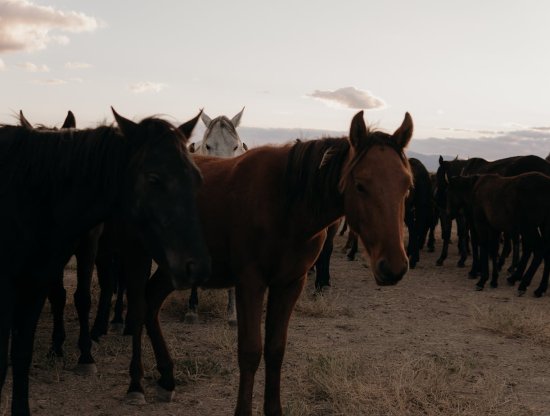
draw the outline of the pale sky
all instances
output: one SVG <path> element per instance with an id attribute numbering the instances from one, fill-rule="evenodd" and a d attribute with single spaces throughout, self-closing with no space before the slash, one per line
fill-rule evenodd
<path id="1" fill-rule="evenodd" d="M 13 123 L 13 113 L 22 108 L 32 123 L 60 124 L 68 108 L 74 111 L 79 126 L 93 125 L 103 120 L 112 120 L 109 108 L 112 104 L 121 114 L 135 119 L 154 114 L 168 115 L 172 121 L 185 121 L 203 107 L 210 116 L 225 114 L 231 117 L 246 106 L 241 125 L 252 127 L 296 128 L 347 131 L 352 115 L 365 107 L 367 120 L 389 131 L 397 127 L 408 110 L 415 122 L 415 138 L 483 138 L 536 131 L 550 136 L 550 41 L 550 1 L 440 1 L 319 1 L 209 1 L 205 0 L 167 1 L 0 0 L 0 122 Z"/>

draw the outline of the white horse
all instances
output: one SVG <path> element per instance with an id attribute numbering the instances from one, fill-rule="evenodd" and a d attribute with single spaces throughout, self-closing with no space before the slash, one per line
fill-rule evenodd
<path id="1" fill-rule="evenodd" d="M 234 157 L 242 154 L 249 148 L 241 140 L 236 130 L 240 123 L 242 115 L 244 111 L 244 106 L 241 111 L 231 119 L 225 116 L 221 116 L 211 119 L 204 111 L 200 116 L 206 127 L 202 141 L 190 145 L 189 150 L 194 153 L 204 155 L 228 158 Z M 197 307 L 198 305 L 198 298 L 197 287 L 193 285 L 189 301 L 189 310 L 185 316 L 185 321 L 189 323 L 194 323 L 198 321 Z M 237 321 L 235 301 L 235 291 L 232 287 L 228 292 L 227 317 L 229 325 L 236 325 Z"/>
<path id="2" fill-rule="evenodd" d="M 191 152 L 199 154 L 227 158 L 237 156 L 242 154 L 248 149 L 245 143 L 242 142 L 236 130 L 239 125 L 244 109 L 244 107 L 240 112 L 231 119 L 223 115 L 212 119 L 204 112 L 201 114 L 201 118 L 205 125 L 206 129 L 202 141 L 196 143 L 192 143 L 189 148 Z"/>

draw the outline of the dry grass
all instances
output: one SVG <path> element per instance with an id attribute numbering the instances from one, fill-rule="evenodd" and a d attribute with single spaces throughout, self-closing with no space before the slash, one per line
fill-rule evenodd
<path id="1" fill-rule="evenodd" d="M 340 316 L 353 317 L 354 313 L 353 309 L 347 306 L 346 302 L 340 299 L 340 296 L 335 295 L 330 292 L 314 295 L 304 292 L 296 304 L 295 311 L 299 316 L 318 318 L 334 318 Z"/>
<path id="2" fill-rule="evenodd" d="M 539 345 L 550 346 L 550 328 L 548 324 L 548 317 L 537 305 L 533 306 L 495 305 L 482 306 L 484 307 L 472 306 L 472 313 L 474 324 L 478 327 L 509 338 L 519 338 L 528 339 Z"/>
<path id="3" fill-rule="evenodd" d="M 286 415 L 363 415 L 414 416 L 418 415 L 439 416 L 459 415 L 463 416 L 486 415 L 532 415 L 531 411 L 519 403 L 509 384 L 503 379 L 490 371 L 476 369 L 476 362 L 464 358 L 433 355 L 416 357 L 401 355 L 379 362 L 365 359 L 353 351 L 331 355 L 320 355 L 310 360 L 306 375 L 308 399 L 306 405 L 302 392 L 301 401 L 291 399 Z"/>

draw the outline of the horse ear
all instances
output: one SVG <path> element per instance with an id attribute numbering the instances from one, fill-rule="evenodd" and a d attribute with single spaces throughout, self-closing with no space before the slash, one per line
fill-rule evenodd
<path id="1" fill-rule="evenodd" d="M 202 120 L 206 127 L 208 127 L 212 121 L 212 119 L 204 112 L 202 112 L 201 116 L 201 120 Z"/>
<path id="2" fill-rule="evenodd" d="M 23 114 L 22 110 L 20 110 L 19 117 L 21 126 L 29 130 L 33 130 L 33 127 L 28 121 Z"/>
<path id="3" fill-rule="evenodd" d="M 243 107 L 241 111 L 230 120 L 235 128 L 239 126 L 243 112 L 244 112 L 245 107 Z"/>
<path id="4" fill-rule="evenodd" d="M 76 122 L 74 114 L 69 110 L 65 120 L 61 128 L 66 128 L 64 129 L 71 128 L 76 128 Z"/>
<path id="5" fill-rule="evenodd" d="M 367 135 L 367 130 L 366 125 L 363 118 L 364 112 L 360 111 L 353 117 L 350 128 L 349 140 L 351 144 L 354 148 L 358 148 L 361 141 L 365 139 Z"/>
<path id="6" fill-rule="evenodd" d="M 195 148 L 195 144 L 194 142 L 190 144 L 189 143 L 188 149 L 190 153 L 195 153 L 196 149 Z"/>
<path id="7" fill-rule="evenodd" d="M 129 137 L 133 137 L 136 133 L 138 128 L 138 124 L 130 120 L 123 117 L 116 112 L 113 107 L 111 107 L 114 117 L 120 129 L 124 136 Z"/>
<path id="8" fill-rule="evenodd" d="M 201 109 L 198 115 L 186 122 L 179 126 L 178 129 L 184 136 L 186 140 L 184 141 L 187 142 L 191 136 L 194 129 L 199 119 L 203 113 L 202 109 Z"/>
<path id="9" fill-rule="evenodd" d="M 394 133 L 393 136 L 396 140 L 399 147 L 403 149 L 407 146 L 409 142 L 412 137 L 413 131 L 413 122 L 411 117 L 409 113 L 407 112 L 401 125 Z"/>
<path id="10" fill-rule="evenodd" d="M 243 147 L 245 151 L 248 151 L 248 145 L 247 147 L 246 143 L 243 142 L 242 145 L 243 143 Z"/>
<path id="11" fill-rule="evenodd" d="M 440 154 L 439 159 L 439 163 L 440 167 L 442 165 L 444 160 L 442 156 Z"/>

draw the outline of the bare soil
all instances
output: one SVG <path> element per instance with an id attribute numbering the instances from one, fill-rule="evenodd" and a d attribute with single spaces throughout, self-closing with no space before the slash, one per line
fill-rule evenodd
<path id="1" fill-rule="evenodd" d="M 332 289 L 319 298 L 312 298 L 312 275 L 291 320 L 287 351 L 283 367 L 282 397 L 286 415 L 550 415 L 550 304 L 547 298 L 536 299 L 531 295 L 541 276 L 537 274 L 527 295 L 518 298 L 514 289 L 507 286 L 502 275 L 500 288 L 474 292 L 474 281 L 467 279 L 467 269 L 457 268 L 456 246 L 450 246 L 450 256 L 443 267 L 435 267 L 439 244 L 435 253 L 421 252 L 421 262 L 395 287 L 377 287 L 363 260 L 349 262 L 342 252 L 343 238 L 338 237 L 332 263 Z M 236 330 L 227 325 L 224 318 L 226 292 L 200 292 L 201 319 L 197 325 L 183 323 L 188 292 L 173 294 L 163 308 L 163 328 L 174 356 L 178 386 L 172 403 L 158 403 L 155 394 L 155 363 L 147 339 L 144 343 L 145 384 L 147 404 L 136 407 L 125 403 L 131 340 L 113 331 L 93 348 L 98 367 L 98 375 L 83 377 L 76 374 L 78 324 L 72 301 L 75 282 L 74 267 L 68 267 L 67 341 L 65 362 L 52 362 L 46 358 L 51 336 L 51 320 L 49 306 L 44 309 L 35 343 L 35 352 L 31 375 L 31 406 L 33 415 L 231 415 L 234 409 L 238 384 L 238 369 L 236 357 Z M 263 366 L 258 371 L 255 393 L 255 413 L 262 414 Z M 1 415 L 8 405 L 11 381 L 10 377 L 3 393 Z"/>

